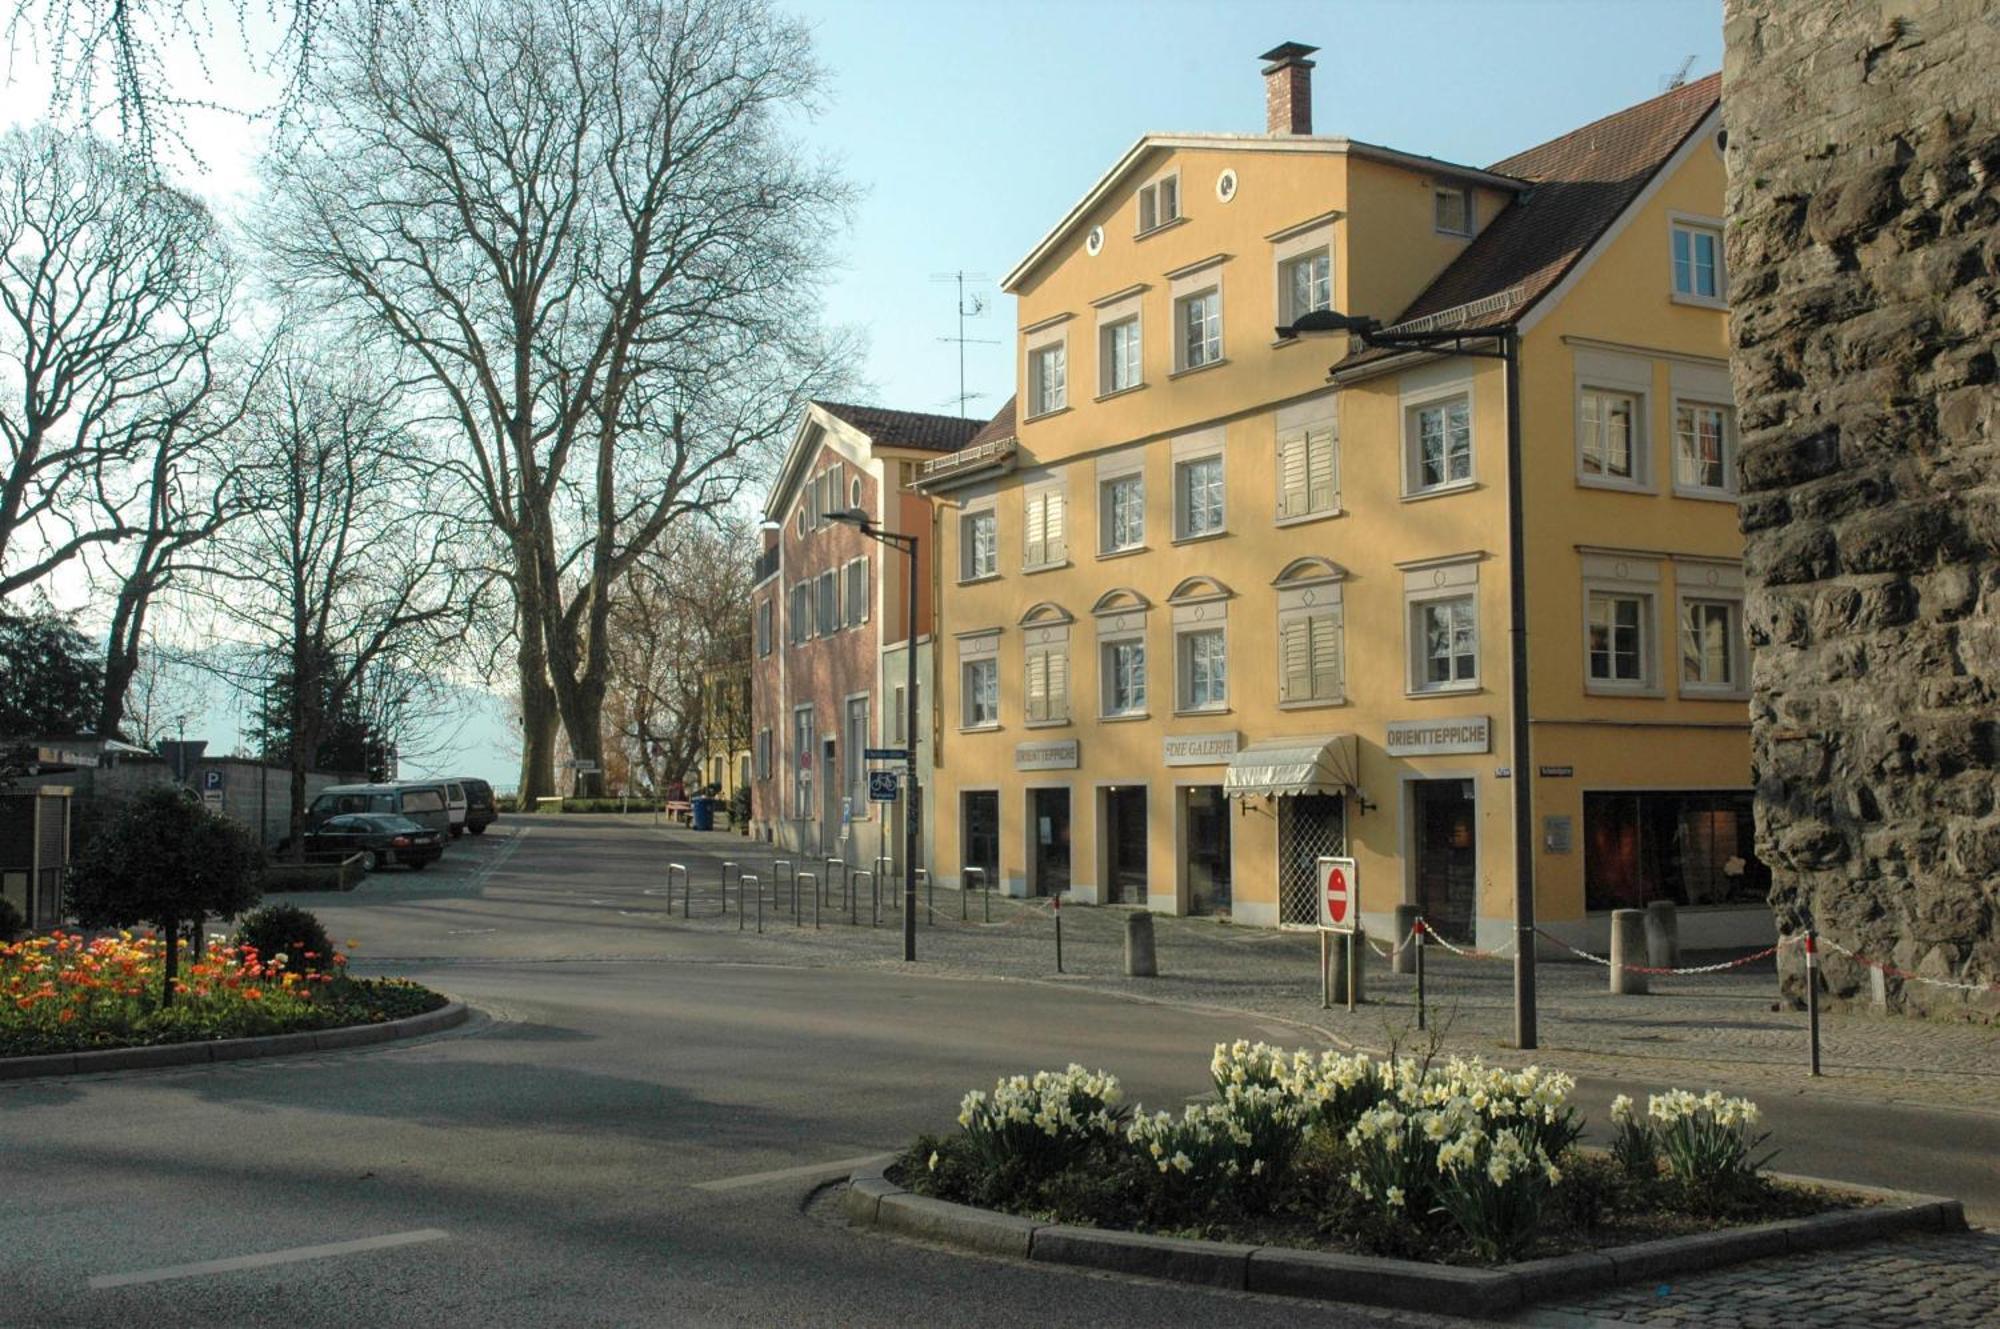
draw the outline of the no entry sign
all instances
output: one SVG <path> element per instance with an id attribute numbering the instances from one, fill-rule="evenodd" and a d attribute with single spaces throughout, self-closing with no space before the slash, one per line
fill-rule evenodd
<path id="1" fill-rule="evenodd" d="M 1317 862 L 1319 925 L 1322 929 L 1345 933 L 1354 931 L 1359 916 L 1358 899 L 1358 875 L 1354 859 L 1342 857 L 1320 857 Z"/>

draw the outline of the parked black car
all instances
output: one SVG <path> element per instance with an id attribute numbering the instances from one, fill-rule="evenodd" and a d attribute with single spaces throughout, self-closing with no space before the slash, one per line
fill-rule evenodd
<path id="1" fill-rule="evenodd" d="M 443 840 L 438 832 L 396 814 L 364 813 L 333 816 L 305 834 L 304 846 L 307 859 L 338 859 L 356 853 L 370 854 L 377 869 L 394 862 L 419 871 L 443 854 Z"/>
<path id="2" fill-rule="evenodd" d="M 458 782 L 463 785 L 467 805 L 464 825 L 466 830 L 475 835 L 483 834 L 489 825 L 497 821 L 498 815 L 492 786 L 488 781 L 476 778 L 464 778 Z"/>

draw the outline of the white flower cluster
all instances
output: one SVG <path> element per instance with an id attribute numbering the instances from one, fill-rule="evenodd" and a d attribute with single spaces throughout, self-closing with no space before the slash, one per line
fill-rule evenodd
<path id="1" fill-rule="evenodd" d="M 1026 1125 L 1053 1139 L 1068 1136 L 1111 1135 L 1118 1123 L 1117 1107 L 1123 1094 L 1116 1077 L 1073 1063 L 1063 1072 L 1042 1071 L 1030 1076 L 1016 1075 L 998 1080 L 991 1094 L 972 1090 L 962 1099 L 958 1123 L 969 1130 L 995 1130 Z"/>
<path id="2" fill-rule="evenodd" d="M 1648 1116 L 1666 1126 L 1705 1114 L 1717 1124 L 1729 1128 L 1755 1126 L 1761 1118 L 1761 1111 L 1754 1102 L 1746 1098 L 1729 1098 L 1714 1090 L 1698 1095 L 1686 1090 L 1673 1089 L 1664 1094 L 1648 1096 Z M 1628 1118 L 1631 1110 L 1631 1100 L 1621 1095 Z M 1613 1104 L 1613 1120 L 1620 1120 L 1618 1101 Z"/>
<path id="3" fill-rule="evenodd" d="M 1254 1083 L 1230 1083 L 1219 1102 L 1188 1105 L 1178 1119 L 1166 1112 L 1136 1115 L 1127 1130 L 1127 1140 L 1163 1173 L 1176 1172 L 1184 1176 L 1200 1172 L 1200 1179 L 1261 1177 L 1282 1159 L 1288 1160 L 1302 1132 L 1303 1112 L 1283 1088 Z"/>

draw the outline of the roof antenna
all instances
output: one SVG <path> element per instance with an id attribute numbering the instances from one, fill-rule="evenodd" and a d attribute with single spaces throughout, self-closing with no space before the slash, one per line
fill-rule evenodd
<path id="1" fill-rule="evenodd" d="M 960 270 L 955 272 L 932 274 L 929 279 L 934 283 L 951 282 L 957 286 L 957 336 L 938 337 L 937 341 L 957 344 L 959 389 L 956 398 L 959 417 L 967 418 L 967 402 L 986 394 L 968 392 L 966 384 L 965 347 L 970 344 L 999 345 L 998 339 L 968 338 L 965 334 L 965 319 L 981 317 L 987 310 L 987 302 L 984 296 L 976 292 L 968 296 L 965 285 L 969 282 L 982 283 L 990 279 L 984 275 Z"/>
<path id="2" fill-rule="evenodd" d="M 1663 78 L 1661 92 L 1671 91 L 1682 87 L 1687 83 L 1687 78 L 1697 58 L 1697 54 L 1689 54 L 1674 73 Z"/>

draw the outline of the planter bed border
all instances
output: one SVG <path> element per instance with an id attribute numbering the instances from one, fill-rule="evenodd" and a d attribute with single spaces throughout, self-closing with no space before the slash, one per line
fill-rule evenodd
<path id="1" fill-rule="evenodd" d="M 464 1023 L 470 1012 L 463 1002 L 448 1000 L 444 1006 L 395 1020 L 253 1037 L 191 1041 L 67 1053 L 45 1054 L 0 1058 L 0 1081 L 215 1063 L 319 1051 L 332 1051 L 436 1033 Z"/>
<path id="2" fill-rule="evenodd" d="M 1557 1294 L 1567 1296 L 1785 1254 L 1825 1251 L 1907 1232 L 1965 1230 L 1963 1207 L 1958 1200 L 1776 1173 L 1774 1179 L 1838 1190 L 1878 1201 L 1870 1207 L 1686 1235 L 1487 1268 L 1436 1264 L 1278 1246 L 1253 1246 L 1048 1223 L 913 1194 L 886 1177 L 889 1161 L 856 1170 L 841 1203 L 850 1223 L 993 1254 L 1223 1288 L 1475 1317 L 1506 1314 Z"/>

